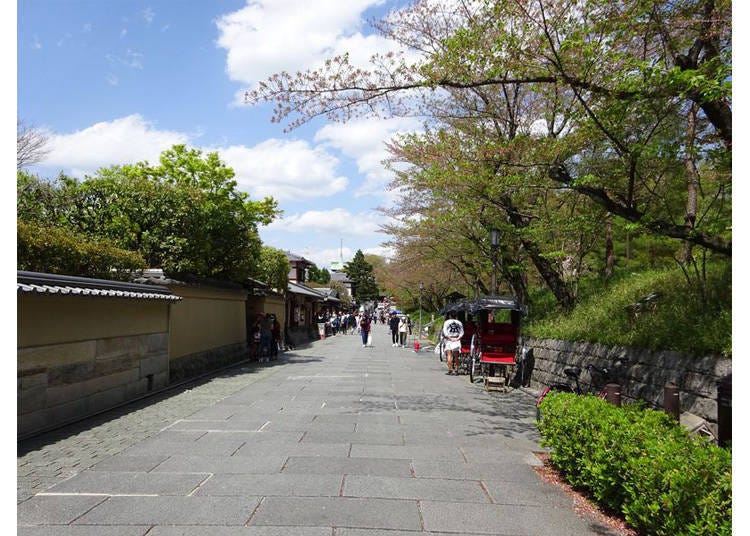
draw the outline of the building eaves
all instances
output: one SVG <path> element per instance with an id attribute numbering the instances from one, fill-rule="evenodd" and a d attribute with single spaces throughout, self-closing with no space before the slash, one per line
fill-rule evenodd
<path id="1" fill-rule="evenodd" d="M 24 293 L 100 297 L 113 297 L 130 299 L 178 301 L 183 298 L 173 295 L 168 289 L 156 287 L 149 285 L 62 275 L 33 272 L 17 271 L 17 293 Z"/>
<path id="2" fill-rule="evenodd" d="M 291 282 L 288 282 L 288 292 L 295 294 L 305 295 L 313 297 L 322 300 L 326 297 L 323 293 L 309 287 Z"/>
<path id="3" fill-rule="evenodd" d="M 349 279 L 346 275 L 346 274 L 339 272 L 330 272 L 331 280 L 331 281 L 335 281 L 345 283 L 352 283 L 352 280 Z"/>
<path id="4" fill-rule="evenodd" d="M 301 262 L 310 265 L 314 265 L 314 263 L 303 257 L 292 253 L 288 251 L 285 251 L 287 258 L 290 262 Z"/>

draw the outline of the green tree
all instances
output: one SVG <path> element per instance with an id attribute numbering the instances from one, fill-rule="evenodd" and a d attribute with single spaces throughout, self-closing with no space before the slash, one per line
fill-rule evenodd
<path id="1" fill-rule="evenodd" d="M 330 272 L 325 268 L 319 269 L 315 264 L 308 269 L 308 280 L 320 284 L 325 284 L 329 283 L 331 279 Z"/>
<path id="2" fill-rule="evenodd" d="M 361 250 L 357 250 L 352 260 L 344 265 L 344 271 L 347 277 L 352 281 L 353 295 L 354 299 L 359 303 L 376 299 L 378 295 L 378 287 L 374 275 L 372 265 L 366 261 L 364 255 Z"/>
<path id="3" fill-rule="evenodd" d="M 282 294 L 286 293 L 288 280 L 289 268 L 289 262 L 285 252 L 281 250 L 268 246 L 262 245 L 260 252 L 260 256 L 257 268 L 257 278 Z"/>
<path id="4" fill-rule="evenodd" d="M 56 224 L 86 236 L 105 238 L 120 248 L 139 252 L 150 267 L 160 267 L 173 276 L 188 275 L 240 282 L 256 274 L 261 247 L 257 226 L 270 223 L 278 213 L 275 200 L 269 198 L 259 201 L 249 200 L 247 194 L 237 190 L 233 170 L 224 165 L 214 152 L 203 157 L 201 151 L 177 145 L 161 154 L 159 165 L 150 165 L 146 162 L 100 169 L 95 176 L 79 181 L 66 177 L 60 177 L 57 185 L 51 185 L 19 175 L 19 219 L 51 217 Z"/>
<path id="5" fill-rule="evenodd" d="M 620 3 L 607 0 L 543 0 L 537 1 L 489 0 L 457 3 L 450 13 L 419 2 L 379 23 L 381 34 L 423 55 L 412 65 L 396 54 L 373 58 L 370 72 L 350 64 L 348 54 L 329 59 L 321 69 L 295 74 L 278 73 L 247 95 L 249 102 L 277 101 L 273 121 L 291 120 L 291 129 L 321 115 L 344 121 L 365 113 L 427 116 L 436 122 L 454 118 L 473 120 L 477 126 L 496 126 L 497 109 L 511 103 L 542 104 L 539 109 L 527 108 L 519 117 L 536 128 L 536 135 L 522 138 L 511 133 L 494 150 L 501 163 L 510 143 L 526 142 L 523 160 L 517 157 L 512 165 L 537 171 L 530 176 L 545 174 L 561 188 L 575 190 L 614 216 L 650 233 L 684 241 L 723 255 L 731 255 L 731 54 L 731 3 L 727 0 L 628 0 Z M 700 164 L 699 175 L 712 178 L 710 189 L 696 188 L 697 172 L 684 170 L 691 161 Z M 693 128 L 689 126 L 693 109 L 701 110 Z M 688 202 L 687 196 L 700 194 L 700 203 Z M 457 98 L 473 106 L 455 107 Z M 485 98 L 489 87 L 498 98 Z"/>
<path id="6" fill-rule="evenodd" d="M 342 282 L 338 281 L 331 281 L 328 286 L 336 291 L 337 296 L 341 301 L 341 305 L 342 309 L 347 310 L 351 308 L 352 303 L 352 299 L 348 293 L 346 288 Z"/>

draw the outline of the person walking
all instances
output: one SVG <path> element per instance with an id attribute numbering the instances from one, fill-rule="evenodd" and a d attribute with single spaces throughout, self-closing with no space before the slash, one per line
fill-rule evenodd
<path id="1" fill-rule="evenodd" d="M 256 327 L 260 335 L 258 343 L 258 350 L 256 354 L 262 363 L 265 359 L 267 361 L 271 354 L 272 330 L 272 322 L 269 314 L 259 313 L 256 321 L 253 327 L 254 331 Z"/>
<path id="2" fill-rule="evenodd" d="M 362 346 L 364 349 L 367 345 L 368 340 L 368 336 L 370 332 L 371 324 L 370 320 L 367 314 L 363 313 L 361 317 L 360 324 L 360 330 L 362 337 Z"/>
<path id="3" fill-rule="evenodd" d="M 408 325 L 407 318 L 405 315 L 400 318 L 398 326 L 399 340 L 399 345 L 405 348 L 407 339 L 408 331 Z"/>
<path id="4" fill-rule="evenodd" d="M 392 346 L 397 348 L 398 344 L 398 336 L 399 338 L 398 332 L 399 320 L 395 312 L 391 312 L 389 322 L 388 322 L 392 337 Z"/>
<path id="5" fill-rule="evenodd" d="M 276 316 L 272 314 L 271 317 L 272 322 L 272 326 L 271 331 L 272 331 L 271 354 L 271 358 L 275 360 L 278 356 L 278 352 L 281 345 L 281 326 Z"/>
<path id="6" fill-rule="evenodd" d="M 447 359 L 448 370 L 447 375 L 455 374 L 458 377 L 458 353 L 460 353 L 461 343 L 461 338 L 464 334 L 463 324 L 455 318 L 455 313 L 448 312 L 446 321 L 444 323 L 441 332 L 445 342 L 445 348 Z"/>

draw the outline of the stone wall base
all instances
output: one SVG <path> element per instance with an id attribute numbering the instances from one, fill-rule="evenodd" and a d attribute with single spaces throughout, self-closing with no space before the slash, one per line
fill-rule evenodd
<path id="1" fill-rule="evenodd" d="M 732 372 L 731 359 L 718 356 L 692 357 L 666 351 L 661 352 L 627 347 L 609 347 L 600 344 L 543 339 L 528 338 L 523 342 L 531 351 L 526 366 L 530 374 L 530 387 L 540 390 L 552 383 L 568 381 L 563 371 L 566 367 L 577 366 L 582 368 L 581 387 L 585 390 L 592 388 L 589 375 L 585 368 L 588 363 L 600 368 L 609 367 L 618 359 L 627 359 L 629 363 L 624 367 L 621 381 L 623 402 L 640 400 L 655 408 L 663 408 L 663 398 L 664 386 L 668 383 L 674 383 L 679 389 L 681 411 L 694 414 L 705 420 L 714 428 L 717 421 L 717 386 L 720 380 Z"/>
<path id="2" fill-rule="evenodd" d="M 297 347 L 304 346 L 320 338 L 317 330 L 317 326 L 313 327 L 291 327 L 287 328 L 286 338 L 288 345 L 290 342 L 292 346 Z"/>
<path id="3" fill-rule="evenodd" d="M 172 360 L 169 364 L 169 383 L 172 384 L 199 376 L 208 372 L 215 370 L 249 359 L 249 349 L 246 343 L 243 342 L 192 354 Z"/>
<path id="4" fill-rule="evenodd" d="M 20 439 L 76 421 L 115 407 L 167 386 L 169 380 L 168 369 L 168 337 L 166 333 L 157 333 L 93 340 L 84 343 L 67 343 L 26 348 L 19 352 L 19 367 L 17 373 L 17 434 Z"/>

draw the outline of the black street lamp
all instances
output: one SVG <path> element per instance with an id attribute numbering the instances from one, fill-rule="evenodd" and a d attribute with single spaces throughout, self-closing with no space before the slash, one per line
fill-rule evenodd
<path id="1" fill-rule="evenodd" d="M 419 338 L 421 338 L 422 332 L 422 295 L 424 287 L 424 285 L 422 281 L 420 281 L 419 286 Z"/>
<path id="2" fill-rule="evenodd" d="M 494 296 L 497 292 L 497 265 L 496 267 L 497 250 L 499 245 L 500 231 L 495 228 L 490 229 L 491 249 L 492 273 L 491 290 L 491 294 Z"/>

